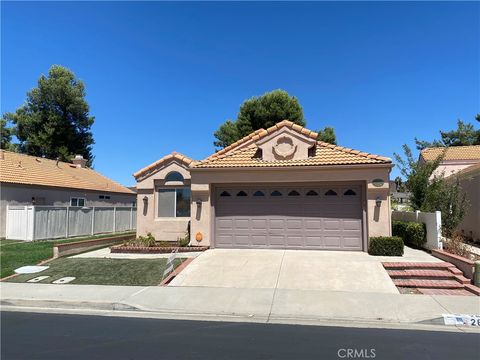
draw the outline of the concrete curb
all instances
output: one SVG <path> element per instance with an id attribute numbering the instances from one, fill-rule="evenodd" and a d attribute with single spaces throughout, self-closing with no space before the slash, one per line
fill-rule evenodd
<path id="1" fill-rule="evenodd" d="M 480 333 L 480 329 L 468 327 L 448 326 L 443 324 L 443 318 L 436 318 L 415 322 L 404 322 L 379 319 L 377 320 L 358 318 L 347 319 L 320 317 L 310 317 L 263 316 L 235 313 L 201 313 L 178 311 L 161 311 L 143 308 L 126 303 L 112 302 L 89 302 L 11 299 L 1 299 L 0 304 L 2 311 L 10 311 L 42 313 L 108 316 L 131 317 L 159 319 L 202 321 L 233 322 L 240 322 L 270 324 L 345 327 L 366 328 L 404 329 L 413 330 Z"/>

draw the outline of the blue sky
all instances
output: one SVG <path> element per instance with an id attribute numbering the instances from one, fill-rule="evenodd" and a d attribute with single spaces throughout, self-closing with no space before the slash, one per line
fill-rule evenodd
<path id="1" fill-rule="evenodd" d="M 93 127 L 94 139 L 95 169 L 107 176 L 126 185 L 135 184 L 131 173 L 175 150 L 199 160 L 213 152 L 213 133 L 225 119 L 235 118 L 242 100 L 280 87 L 298 98 L 303 106 L 308 128 L 315 130 L 328 125 L 334 127 L 340 145 L 387 156 L 400 151 L 403 143 L 413 144 L 413 137 L 430 140 L 438 135 L 438 130 L 455 128 L 457 118 L 471 121 L 480 109 L 480 77 L 479 64 L 480 4 L 439 2 L 405 3 L 331 3 L 264 3 L 58 2 L 47 3 L 1 2 L 1 111 L 14 111 L 25 99 L 26 92 L 36 85 L 37 78 L 53 64 L 68 66 L 86 84 L 87 98 L 96 121 Z"/>

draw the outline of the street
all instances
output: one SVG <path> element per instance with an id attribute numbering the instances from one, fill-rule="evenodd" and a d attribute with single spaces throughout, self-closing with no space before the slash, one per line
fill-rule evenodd
<path id="1" fill-rule="evenodd" d="M 20 359 L 225 359 L 346 359 L 350 358 L 387 359 L 480 359 L 480 339 L 478 334 L 468 333 L 406 330 L 373 329 L 242 323 L 166 320 L 99 316 L 46 314 L 17 312 L 1 312 L 1 360 Z"/>

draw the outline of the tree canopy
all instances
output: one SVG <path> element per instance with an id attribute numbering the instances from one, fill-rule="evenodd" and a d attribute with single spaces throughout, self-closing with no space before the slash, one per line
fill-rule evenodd
<path id="1" fill-rule="evenodd" d="M 90 166 L 93 160 L 92 149 L 94 142 L 91 130 L 95 118 L 89 115 L 89 106 L 85 99 L 85 84 L 80 80 L 67 68 L 55 64 L 49 69 L 48 76 L 43 75 L 39 78 L 37 86 L 27 93 L 26 102 L 13 113 L 4 113 L 2 121 L 2 147 L 7 145 L 13 133 L 19 141 L 15 144 L 18 151 L 27 154 L 65 161 L 69 161 L 76 154 L 82 155 Z M 7 129 L 10 138 L 3 136 L 3 128 Z M 10 128 L 6 127 L 7 122 L 14 126 Z"/>
<path id="2" fill-rule="evenodd" d="M 415 141 L 418 151 L 428 147 L 438 147 L 459 146 L 480 145 L 480 129 L 476 130 L 472 124 L 463 122 L 462 120 L 457 120 L 457 129 L 449 131 L 440 131 L 440 139 L 433 140 L 432 142 L 415 139 Z M 480 113 L 476 117 L 476 121 L 480 121 Z"/>
<path id="3" fill-rule="evenodd" d="M 215 138 L 214 145 L 218 148 L 223 148 L 246 136 L 256 130 L 263 128 L 268 128 L 283 120 L 289 120 L 303 127 L 306 125 L 302 107 L 296 97 L 290 95 L 284 90 L 279 89 L 264 94 L 260 96 L 247 99 L 241 106 L 236 120 L 228 120 L 220 126 L 218 130 L 214 133 Z M 326 127 L 319 136 L 319 140 L 335 143 L 336 141 L 334 130 L 330 127 Z"/>

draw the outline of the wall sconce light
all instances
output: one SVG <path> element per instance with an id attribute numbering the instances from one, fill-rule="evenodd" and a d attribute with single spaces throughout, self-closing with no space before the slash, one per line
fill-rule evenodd
<path id="1" fill-rule="evenodd" d="M 201 207 L 202 203 L 203 202 L 199 199 L 195 201 L 197 202 L 196 203 L 197 207 Z"/>
<path id="2" fill-rule="evenodd" d="M 376 201 L 376 206 L 379 207 L 381 206 L 382 201 L 380 197 L 381 196 L 377 196 Z"/>
<path id="3" fill-rule="evenodd" d="M 142 200 L 143 200 L 144 205 L 147 205 L 148 203 L 148 197 L 146 196 L 144 196 Z"/>

